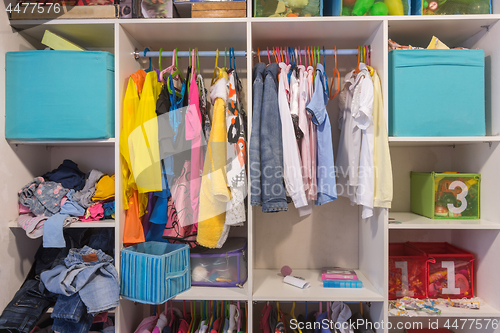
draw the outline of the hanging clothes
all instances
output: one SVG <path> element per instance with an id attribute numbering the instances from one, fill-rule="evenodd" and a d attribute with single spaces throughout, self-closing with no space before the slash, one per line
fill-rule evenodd
<path id="1" fill-rule="evenodd" d="M 218 245 L 220 237 L 224 237 L 223 233 L 225 224 L 225 218 L 227 202 L 230 200 L 230 193 L 227 184 L 225 174 L 225 167 L 227 148 L 227 132 L 225 120 L 225 106 L 227 101 L 228 95 L 227 83 L 228 79 L 227 73 L 219 69 L 219 74 L 211 89 L 210 97 L 213 105 L 213 122 L 208 144 L 207 152 L 204 163 L 199 202 L 199 210 L 197 242 L 201 245 L 210 248 L 214 248 Z"/>
<path id="2" fill-rule="evenodd" d="M 279 64 L 281 70 L 280 72 L 278 94 L 279 110 L 282 128 L 283 157 L 284 167 L 284 173 L 285 185 L 288 193 L 291 197 L 296 208 L 307 206 L 307 200 L 305 196 L 303 181 L 301 172 L 299 155 L 292 118 L 290 112 L 289 102 L 287 97 L 290 93 L 289 89 L 287 76 L 291 66 L 284 63 Z"/>
<path id="3" fill-rule="evenodd" d="M 311 152 L 310 133 L 310 126 L 305 104 L 309 101 L 307 89 L 308 91 L 307 73 L 304 66 L 300 65 L 298 66 L 299 76 L 298 101 L 298 111 L 299 127 L 303 134 L 302 138 L 298 140 L 300 155 L 301 166 L 304 188 L 307 200 L 316 200 L 312 198 L 313 174 L 313 168 Z"/>
<path id="4" fill-rule="evenodd" d="M 317 128 L 316 124 L 312 121 L 313 115 L 309 112 L 307 112 L 308 122 L 309 126 L 310 140 L 309 139 L 310 145 L 311 167 L 311 175 L 312 179 L 311 190 L 310 189 L 308 200 L 317 200 L 317 193 L 318 189 L 317 182 Z M 308 66 L 307 71 L 305 74 L 307 81 L 307 95 L 306 106 L 312 98 L 314 92 L 313 77 L 314 69 L 312 66 Z"/>
<path id="5" fill-rule="evenodd" d="M 158 124 L 156 116 L 156 102 L 163 86 L 157 80 L 157 76 L 155 72 L 149 72 L 146 77 L 136 116 L 135 127 L 130 134 L 128 139 L 130 158 L 132 167 L 132 171 L 139 193 L 145 193 L 153 191 L 160 191 L 162 188 L 162 181 L 160 165 L 160 159 L 158 137 Z"/>
<path id="6" fill-rule="evenodd" d="M 356 74 L 352 71 L 346 75 L 344 88 L 340 95 L 339 102 L 340 111 L 339 116 L 339 126 L 341 133 L 337 158 L 339 184 L 343 190 L 341 195 L 349 197 L 352 204 L 363 205 L 362 218 L 368 218 L 373 215 L 374 189 L 373 151 L 374 147 L 373 107 L 374 93 L 374 86 L 369 72 L 365 64 L 359 63 L 360 72 Z"/>
<path id="7" fill-rule="evenodd" d="M 374 207 L 389 208 L 390 210 L 393 197 L 393 188 L 392 167 L 390 155 L 388 135 L 384 113 L 383 97 L 382 92 L 381 81 L 376 71 L 375 70 L 372 76 L 372 80 L 374 87 L 373 115 L 374 129 L 374 158 L 373 162 L 374 166 L 374 176 L 375 180 L 374 189 Z"/>
<path id="8" fill-rule="evenodd" d="M 332 201 L 337 198 L 337 193 L 334 167 L 333 146 L 330 122 L 326 107 L 329 97 L 323 83 L 324 69 L 322 64 L 318 62 L 316 72 L 315 87 L 313 95 L 306 108 L 312 115 L 312 120 L 317 127 L 317 198 L 314 204 L 321 205 Z"/>
<path id="9" fill-rule="evenodd" d="M 260 148 L 261 170 L 260 168 L 261 180 L 262 212 L 268 212 L 288 211 L 288 209 L 283 182 L 283 152 L 282 129 L 278 99 L 278 83 L 277 81 L 279 68 L 278 64 L 274 63 L 267 66 L 264 73 L 264 83 L 261 114 L 260 143 Z"/>
<path id="10" fill-rule="evenodd" d="M 227 139 L 227 180 L 231 193 L 231 199 L 227 204 L 226 219 L 225 224 L 231 226 L 242 226 L 246 220 L 244 199 L 246 196 L 246 169 L 245 165 L 246 159 L 246 151 L 245 128 L 246 123 L 239 98 L 239 92 L 241 85 L 234 69 L 229 73 L 228 92 L 228 99 L 226 117 Z"/>
<path id="11" fill-rule="evenodd" d="M 266 67 L 265 63 L 259 62 L 253 69 L 253 96 L 252 127 L 250 139 L 249 155 L 250 167 L 250 200 L 252 206 L 262 206 L 261 169 L 261 143 L 260 138 L 262 102 L 264 90 L 264 74 Z"/>

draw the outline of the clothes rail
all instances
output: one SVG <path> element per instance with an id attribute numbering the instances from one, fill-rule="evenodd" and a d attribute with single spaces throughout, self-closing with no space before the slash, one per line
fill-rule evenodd
<path id="1" fill-rule="evenodd" d="M 159 57 L 159 51 L 138 51 L 136 50 L 133 54 L 136 59 L 147 57 Z M 337 49 L 337 55 L 358 55 L 358 49 Z M 203 57 L 214 57 L 217 55 L 217 51 L 198 51 L 198 56 Z M 321 55 L 335 55 L 335 49 L 328 49 L 324 51 L 320 48 L 319 53 Z M 246 57 L 247 53 L 246 51 L 234 51 L 234 57 Z M 177 54 L 178 57 L 188 57 L 190 52 L 186 51 L 178 51 Z M 173 51 L 162 51 L 162 57 L 173 57 Z M 219 50 L 219 56 L 229 55 L 229 51 Z M 260 55 L 264 56 L 268 54 L 268 50 L 263 50 L 265 51 L 260 51 Z M 302 49 L 300 51 L 300 55 L 305 55 L 306 51 Z M 269 55 L 274 55 L 273 51 L 269 49 Z M 253 56 L 257 56 L 257 52 L 253 51 L 252 54 Z"/>

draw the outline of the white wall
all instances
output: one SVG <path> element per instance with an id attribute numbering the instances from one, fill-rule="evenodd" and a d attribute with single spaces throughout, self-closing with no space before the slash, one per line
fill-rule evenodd
<path id="1" fill-rule="evenodd" d="M 0 288 L 0 310 L 5 307 L 20 286 L 31 266 L 33 256 L 40 242 L 31 240 L 24 234 L 23 230 L 11 230 L 7 227 L 8 222 L 17 218 L 17 191 L 36 176 L 46 170 L 48 166 L 48 159 L 44 157 L 47 153 L 44 147 L 37 148 L 20 146 L 10 146 L 5 139 L 5 119 L 4 115 L 5 103 L 5 58 L 5 53 L 9 51 L 29 50 L 33 47 L 23 39 L 19 34 L 14 32 L 10 26 L 6 10 L 0 10 L 0 68 L 0 116 L 0 208 L 0 280 L 4 287 Z"/>

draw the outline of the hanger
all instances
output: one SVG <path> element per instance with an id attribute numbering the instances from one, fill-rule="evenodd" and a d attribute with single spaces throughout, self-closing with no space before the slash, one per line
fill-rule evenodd
<path id="1" fill-rule="evenodd" d="M 193 313 L 193 303 L 191 299 L 190 304 L 190 309 L 191 319 L 188 327 L 188 331 L 186 331 L 190 333 L 191 331 L 192 325 L 193 327 L 193 322 L 195 317 L 195 313 Z"/>
<path id="2" fill-rule="evenodd" d="M 324 78 L 324 87 L 326 91 L 326 95 L 329 96 L 329 92 L 328 81 L 326 71 L 325 53 L 325 49 L 323 45 L 322 50 L 323 48 L 323 60 Z M 320 52 L 319 50 L 317 51 Z M 319 49 L 319 47 L 317 48 Z"/>
<path id="3" fill-rule="evenodd" d="M 277 52 L 273 46 L 273 53 L 275 57 L 276 63 L 279 63 L 277 55 Z"/>
<path id="4" fill-rule="evenodd" d="M 197 64 L 197 69 L 199 70 L 200 67 L 199 62 L 199 57 L 198 48 L 196 48 L 196 52 Z"/>
<path id="5" fill-rule="evenodd" d="M 175 68 L 176 68 L 174 72 L 172 73 L 172 77 L 175 78 L 180 78 L 181 81 L 184 81 L 184 79 L 182 75 L 181 71 L 178 65 L 178 48 L 176 48 L 175 51 Z"/>
<path id="6" fill-rule="evenodd" d="M 149 58 L 149 67 L 145 70 L 147 73 L 151 71 L 152 69 L 152 60 L 150 56 Z M 149 48 L 146 47 L 144 50 L 144 55 L 146 55 L 146 53 L 150 51 Z"/>
<path id="7" fill-rule="evenodd" d="M 161 60 L 162 56 L 161 58 L 162 51 L 163 53 L 163 48 L 160 48 L 159 53 L 159 68 L 160 72 L 162 71 Z"/>
<path id="8" fill-rule="evenodd" d="M 271 64 L 271 60 L 269 52 L 269 47 L 267 47 L 267 53 L 269 64 Z"/>
<path id="9" fill-rule="evenodd" d="M 321 315 L 322 311 L 322 303 L 320 300 L 319 305 L 319 312 Z"/>
<path id="10" fill-rule="evenodd" d="M 285 315 L 289 316 L 293 319 L 297 320 L 294 313 L 295 307 L 295 301 L 292 302 L 292 307 L 290 312 L 288 313 L 282 313 Z M 294 329 L 293 331 L 297 333 L 302 333 L 302 331 L 297 326 L 297 330 Z M 307 317 L 307 314 L 306 315 Z"/>
<path id="11" fill-rule="evenodd" d="M 257 51 L 258 57 L 258 61 L 260 64 L 261 60 L 260 53 L 260 49 L 258 47 L 258 53 Z"/>
<path id="12" fill-rule="evenodd" d="M 216 57 L 214 70 L 212 78 L 211 85 L 213 85 L 215 83 L 215 79 L 217 74 L 218 62 L 219 55 L 219 51 L 217 48 L 216 53 Z"/>
<path id="13" fill-rule="evenodd" d="M 358 50 L 357 65 L 356 69 L 354 71 L 355 74 L 359 73 L 360 71 L 359 67 L 361 54 L 361 48 L 362 47 L 358 46 Z"/>
<path id="14" fill-rule="evenodd" d="M 304 48 L 304 52 L 305 66 L 305 67 L 307 71 L 308 63 L 307 54 L 307 50 L 308 49 Z"/>
<path id="15" fill-rule="evenodd" d="M 340 74 L 337 67 L 337 54 L 336 45 L 334 48 L 334 59 L 335 63 L 334 72 L 332 78 L 332 82 L 330 88 L 330 93 L 333 93 L 333 95 L 330 95 L 330 100 L 332 100 L 337 96 L 340 91 Z M 333 92 L 333 87 L 336 75 L 337 77 L 337 89 L 334 94 Z"/>

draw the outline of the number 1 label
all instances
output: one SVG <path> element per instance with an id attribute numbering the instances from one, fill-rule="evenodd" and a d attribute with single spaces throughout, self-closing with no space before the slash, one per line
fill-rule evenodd
<path id="1" fill-rule="evenodd" d="M 455 285 L 455 263 L 452 261 L 443 261 L 442 264 L 442 268 L 446 268 L 447 270 L 447 287 L 442 289 L 442 293 L 445 294 L 460 294 L 460 288 L 456 288 Z"/>

